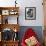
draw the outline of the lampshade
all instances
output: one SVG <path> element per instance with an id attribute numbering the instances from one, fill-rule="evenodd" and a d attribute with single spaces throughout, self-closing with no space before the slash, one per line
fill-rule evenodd
<path id="1" fill-rule="evenodd" d="M 17 29 L 15 27 L 14 32 L 17 32 Z"/>

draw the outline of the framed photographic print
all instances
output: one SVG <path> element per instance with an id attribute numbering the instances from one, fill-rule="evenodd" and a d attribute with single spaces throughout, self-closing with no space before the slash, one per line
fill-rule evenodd
<path id="1" fill-rule="evenodd" d="M 25 10 L 25 19 L 28 20 L 35 20 L 36 18 L 36 7 L 26 7 Z"/>
<path id="2" fill-rule="evenodd" d="M 2 10 L 2 15 L 9 15 L 9 10 Z"/>

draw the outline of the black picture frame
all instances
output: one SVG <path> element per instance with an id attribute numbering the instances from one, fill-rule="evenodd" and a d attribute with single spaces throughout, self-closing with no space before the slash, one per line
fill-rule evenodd
<path id="1" fill-rule="evenodd" d="M 25 20 L 36 20 L 36 7 L 25 7 Z"/>

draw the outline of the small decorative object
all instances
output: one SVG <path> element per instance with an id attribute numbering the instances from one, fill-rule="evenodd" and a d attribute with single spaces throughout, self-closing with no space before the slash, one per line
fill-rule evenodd
<path id="1" fill-rule="evenodd" d="M 10 28 L 6 28 L 4 30 L 3 29 L 2 40 L 7 41 L 12 39 L 12 30 Z"/>
<path id="2" fill-rule="evenodd" d="M 11 10 L 10 13 L 10 15 L 17 15 L 18 12 L 14 10 Z"/>
<path id="3" fill-rule="evenodd" d="M 36 8 L 34 7 L 26 7 L 25 10 L 25 19 L 28 20 L 35 20 L 36 18 Z"/>
<path id="4" fill-rule="evenodd" d="M 4 24 L 8 24 L 8 16 L 3 16 L 2 23 Z"/>
<path id="5" fill-rule="evenodd" d="M 2 11 L 0 9 L 0 14 L 2 14 Z"/>
<path id="6" fill-rule="evenodd" d="M 15 0 L 15 8 L 17 3 L 16 1 L 18 0 Z"/>
<path id="7" fill-rule="evenodd" d="M 2 15 L 9 15 L 9 10 L 2 10 Z"/>
<path id="8" fill-rule="evenodd" d="M 8 24 L 8 19 L 9 18 L 5 19 L 5 24 Z"/>
<path id="9" fill-rule="evenodd" d="M 18 40 L 18 32 L 15 32 L 14 36 L 15 40 Z"/>
<path id="10" fill-rule="evenodd" d="M 14 15 L 14 11 L 13 13 L 11 10 L 10 15 Z"/>
<path id="11" fill-rule="evenodd" d="M 1 31 L 0 33 L 0 42 L 1 40 Z"/>

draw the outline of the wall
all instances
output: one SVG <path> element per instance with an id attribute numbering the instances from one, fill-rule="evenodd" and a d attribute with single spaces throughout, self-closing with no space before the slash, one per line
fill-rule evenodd
<path id="1" fill-rule="evenodd" d="M 43 9 L 42 11 L 43 7 L 42 4 L 42 0 L 34 0 L 36 1 L 32 0 L 23 0 L 19 1 L 20 3 L 19 2 L 20 8 L 20 16 L 19 21 L 20 20 L 19 23 L 20 21 L 20 25 L 25 26 L 42 26 L 43 24 Z M 36 7 L 36 20 L 25 20 L 25 7 Z M 20 18 L 21 18 L 21 21 L 20 19 Z"/>
<path id="2" fill-rule="evenodd" d="M 44 16 L 43 16 L 43 6 L 42 6 L 42 2 L 43 2 L 42 0 L 22 0 L 20 1 L 20 0 L 17 0 L 18 3 L 18 6 L 19 6 L 19 14 L 20 16 L 19 16 L 19 24 L 20 24 L 20 26 L 34 26 L 32 27 L 37 32 L 37 34 L 41 42 L 42 42 L 43 39 L 42 38 L 43 38 L 43 34 L 42 34 L 43 33 L 42 27 L 39 27 L 39 26 L 43 26 L 44 23 L 43 24 Z M 36 7 L 36 20 L 25 20 L 25 7 Z M 7 6 L 10 7 L 10 6 L 15 6 L 15 3 L 14 2 L 15 0 L 0 0 L 0 5 L 1 7 L 4 7 L 4 6 L 7 7 Z M 20 35 L 21 37 L 20 38 L 22 38 L 21 33 L 25 31 L 25 29 L 27 29 L 28 27 L 19 27 L 22 28 L 20 29 Z M 9 17 L 9 21 L 12 17 Z M 13 22 L 15 22 L 15 20 Z M 26 28 L 24 29 L 24 28 Z M 15 19 L 15 18 L 14 18 Z M 36 26 L 36 27 L 35 27 Z M 38 26 L 38 27 L 37 26 Z M 23 34 L 22 35 L 23 35 Z"/>
<path id="3" fill-rule="evenodd" d="M 17 0 L 19 8 L 20 8 L 19 11 L 19 16 L 20 14 L 19 18 L 19 22 L 20 26 L 43 26 L 43 11 L 42 0 L 34 0 L 36 1 L 32 0 L 20 0 L 22 1 L 18 0 Z M 25 7 L 36 7 L 36 20 L 25 20 Z M 0 6 L 4 7 L 5 5 L 5 7 L 9 6 L 7 7 L 11 6 L 15 6 L 15 5 L 14 1 L 16 0 L 8 0 L 10 1 L 6 0 L 0 0 Z"/>

